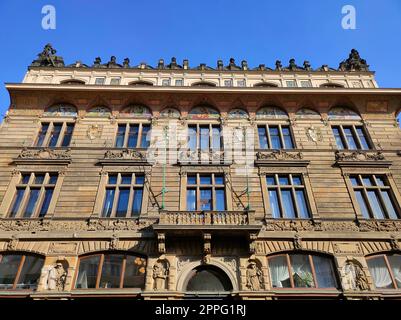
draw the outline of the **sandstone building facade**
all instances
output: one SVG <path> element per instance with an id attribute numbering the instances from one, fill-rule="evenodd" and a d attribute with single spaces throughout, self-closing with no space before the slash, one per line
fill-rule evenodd
<path id="1" fill-rule="evenodd" d="M 68 66 L 49 44 L 27 70 L 23 83 L 7 83 L 11 104 L 0 128 L 0 298 L 71 299 L 94 297 L 145 299 L 184 299 L 193 297 L 247 299 L 327 298 L 332 299 L 392 299 L 401 297 L 401 133 L 396 119 L 401 107 L 401 89 L 379 89 L 373 73 L 355 49 L 335 70 L 325 65 L 314 70 L 308 61 L 299 67 L 292 58 L 287 67 L 277 61 L 273 70 L 263 65 L 251 69 L 245 60 L 238 66 L 232 58 L 227 66 L 220 59 L 215 68 L 203 64 L 191 68 L 187 59 L 180 66 L 174 57 L 168 65 L 161 59 L 155 68 L 144 63 L 132 67 L 128 58 L 120 65 L 114 56 L 105 64 L 98 57 L 90 67 L 79 61 Z"/>

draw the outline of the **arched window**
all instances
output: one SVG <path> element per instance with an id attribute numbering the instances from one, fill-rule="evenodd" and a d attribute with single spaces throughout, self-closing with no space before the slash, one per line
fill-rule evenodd
<path id="1" fill-rule="evenodd" d="M 344 88 L 344 85 L 338 83 L 334 83 L 328 82 L 330 83 L 325 83 L 320 85 L 320 87 L 325 88 Z"/>
<path id="2" fill-rule="evenodd" d="M 178 119 L 180 116 L 181 115 L 179 110 L 176 109 L 171 107 L 167 107 L 169 108 L 166 108 L 160 112 L 160 117 L 163 118 L 167 118 Z"/>
<path id="3" fill-rule="evenodd" d="M 0 253 L 0 290 L 20 290 L 22 289 L 35 290 L 37 287 L 41 272 L 44 262 L 44 258 L 32 254 L 16 253 L 10 254 Z"/>
<path id="4" fill-rule="evenodd" d="M 296 117 L 299 118 L 319 119 L 321 118 L 320 114 L 316 111 L 312 109 L 304 107 L 306 108 L 304 108 L 299 109 L 296 113 Z"/>
<path id="5" fill-rule="evenodd" d="M 216 87 L 216 84 L 211 82 L 203 81 L 199 81 L 201 82 L 196 82 L 191 84 L 191 86 L 206 87 Z"/>
<path id="6" fill-rule="evenodd" d="M 122 253 L 103 253 L 93 255 L 80 257 L 79 260 L 78 272 L 75 284 L 75 289 L 90 289 L 123 288 L 144 288 L 145 280 L 146 262 L 146 258 L 132 254 Z"/>
<path id="7" fill-rule="evenodd" d="M 47 108 L 43 115 L 46 116 L 68 116 L 73 117 L 77 116 L 77 111 L 76 107 L 70 104 L 59 103 Z"/>
<path id="8" fill-rule="evenodd" d="M 151 118 L 152 114 L 148 107 L 141 105 L 130 105 L 126 107 L 120 112 L 120 116 L 125 117 L 132 117 L 147 118 Z"/>
<path id="9" fill-rule="evenodd" d="M 254 84 L 254 87 L 269 87 L 271 88 L 278 87 L 278 84 L 270 82 L 261 82 Z"/>
<path id="10" fill-rule="evenodd" d="M 336 107 L 331 108 L 328 113 L 328 118 L 331 120 L 345 120 L 349 119 L 352 120 L 361 120 L 361 117 L 354 111 L 347 107 L 340 106 L 336 106 Z"/>
<path id="11" fill-rule="evenodd" d="M 367 258 L 367 262 L 370 273 L 373 279 L 374 284 L 377 289 L 401 289 L 401 254 L 384 254 L 382 255 L 378 255 L 372 256 Z"/>
<path id="12" fill-rule="evenodd" d="M 62 81 L 61 80 L 60 84 L 77 85 L 85 85 L 85 82 L 81 80 L 73 79 L 70 79 Z"/>
<path id="13" fill-rule="evenodd" d="M 129 83 L 128 85 L 133 86 L 153 86 L 153 83 L 149 81 L 141 80 L 137 80 L 139 81 L 134 81 Z"/>
<path id="14" fill-rule="evenodd" d="M 198 107 L 194 107 L 188 114 L 188 118 L 191 119 L 215 119 L 219 118 L 220 114 L 217 110 L 209 106 L 196 106 Z"/>
<path id="15" fill-rule="evenodd" d="M 272 287 L 277 288 L 338 288 L 335 270 L 332 259 L 328 257 L 314 254 L 291 253 L 272 256 L 268 258 Z"/>
<path id="16" fill-rule="evenodd" d="M 107 117 L 111 115 L 111 111 L 108 107 L 104 106 L 95 106 L 97 107 L 93 107 L 88 110 L 86 115 L 88 116 L 99 117 Z"/>
<path id="17" fill-rule="evenodd" d="M 221 269 L 214 266 L 200 266 L 192 270 L 188 278 L 187 283 L 185 287 L 187 292 L 197 292 L 201 291 L 214 292 L 225 292 L 233 290 L 232 284 L 228 276 Z"/>
<path id="18" fill-rule="evenodd" d="M 247 111 L 244 110 L 239 108 L 235 108 L 231 110 L 230 110 L 228 114 L 228 118 L 231 119 L 247 119 L 249 116 L 247 112 Z"/>
<path id="19" fill-rule="evenodd" d="M 256 113 L 256 119 L 288 119 L 288 114 L 283 110 L 277 107 L 273 106 L 267 106 L 260 108 Z"/>

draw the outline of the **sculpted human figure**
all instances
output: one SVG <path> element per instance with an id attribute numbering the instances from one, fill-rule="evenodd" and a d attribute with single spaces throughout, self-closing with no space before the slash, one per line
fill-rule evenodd
<path id="1" fill-rule="evenodd" d="M 48 270 L 48 274 L 47 281 L 46 285 L 48 290 L 56 290 L 60 291 L 64 290 L 65 283 L 66 281 L 67 273 L 64 268 L 62 264 L 63 263 L 58 262 Z"/>
<path id="2" fill-rule="evenodd" d="M 258 268 L 255 262 L 251 262 L 248 267 L 247 270 L 246 274 L 247 280 L 247 286 L 252 290 L 256 291 L 261 289 L 262 275 L 262 273 Z"/>
<path id="3" fill-rule="evenodd" d="M 154 281 L 154 289 L 157 290 L 161 290 L 165 288 L 165 280 L 167 277 L 167 271 L 163 264 L 159 261 L 158 261 L 154 264 L 153 269 L 153 276 L 152 274 Z"/>

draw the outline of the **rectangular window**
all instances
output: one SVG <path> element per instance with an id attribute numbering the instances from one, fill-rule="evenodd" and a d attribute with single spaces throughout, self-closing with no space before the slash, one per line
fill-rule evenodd
<path id="1" fill-rule="evenodd" d="M 233 86 L 233 82 L 232 79 L 226 79 L 228 80 L 224 80 L 224 86 L 227 87 L 232 87 Z"/>
<path id="2" fill-rule="evenodd" d="M 140 123 L 126 123 L 122 124 L 119 124 L 117 130 L 115 143 L 115 147 L 120 148 L 148 148 L 150 144 L 150 139 L 151 129 L 150 124 Z"/>
<path id="3" fill-rule="evenodd" d="M 362 216 L 367 219 L 399 219 L 400 209 L 385 176 L 383 175 L 351 175 L 349 178 L 351 182 Z"/>
<path id="4" fill-rule="evenodd" d="M 296 80 L 290 80 L 286 81 L 287 88 L 288 87 L 297 87 L 297 85 Z"/>
<path id="5" fill-rule="evenodd" d="M 49 123 L 42 123 L 38 136 L 36 140 L 35 146 L 40 147 L 68 147 L 70 144 L 74 128 L 74 123 L 70 122 L 51 122 Z"/>
<path id="6" fill-rule="evenodd" d="M 171 81 L 169 80 L 171 79 L 163 79 L 162 82 L 162 86 L 170 86 Z"/>
<path id="7" fill-rule="evenodd" d="M 312 87 L 311 81 L 309 80 L 303 80 L 299 81 L 301 82 L 301 87 Z"/>
<path id="8" fill-rule="evenodd" d="M 103 85 L 105 82 L 105 78 L 103 77 L 98 77 L 100 78 L 95 78 L 95 85 Z"/>
<path id="9" fill-rule="evenodd" d="M 57 173 L 26 173 L 21 175 L 21 178 L 16 187 L 16 191 L 9 212 L 9 217 L 14 218 L 22 217 L 27 218 L 44 217 L 47 213 L 51 203 L 55 186 L 57 181 L 58 175 Z"/>
<path id="10" fill-rule="evenodd" d="M 141 212 L 143 196 L 144 178 L 144 174 L 126 173 L 123 174 L 119 173 L 114 174 L 110 173 L 108 177 L 108 181 L 106 187 L 102 213 L 102 217 L 131 217 L 138 216 Z"/>
<path id="11" fill-rule="evenodd" d="M 258 125 L 259 147 L 261 149 L 293 149 L 294 145 L 292 136 L 291 131 L 289 126 L 281 125 Z"/>
<path id="12" fill-rule="evenodd" d="M 188 174 L 187 179 L 187 193 L 186 197 L 187 203 L 187 210 L 189 211 L 202 210 L 209 211 L 213 210 L 222 211 L 226 210 L 226 200 L 225 193 L 224 176 L 220 174 Z"/>
<path id="13" fill-rule="evenodd" d="M 246 86 L 246 82 L 245 79 L 240 79 L 242 80 L 237 80 L 237 86 L 240 87 L 245 87 Z"/>
<path id="14" fill-rule="evenodd" d="M 118 78 L 111 78 L 110 83 L 110 85 L 119 85 L 120 83 L 121 78 L 117 77 Z"/>
<path id="15" fill-rule="evenodd" d="M 183 79 L 176 79 L 175 82 L 175 86 L 183 86 Z"/>
<path id="16" fill-rule="evenodd" d="M 218 125 L 206 124 L 208 125 L 202 125 L 196 124 L 198 125 L 188 125 L 188 149 L 195 150 L 199 149 L 203 151 L 208 151 L 212 150 L 215 151 L 223 150 L 221 132 L 221 127 Z"/>
<path id="17" fill-rule="evenodd" d="M 293 219 L 298 218 L 303 219 L 307 219 L 311 218 L 310 210 L 307 199 L 305 187 L 302 182 L 302 176 L 294 174 L 285 175 L 279 174 L 275 174 L 273 175 L 267 175 L 266 178 L 270 207 L 273 218 L 282 218 Z"/>
<path id="18" fill-rule="evenodd" d="M 339 126 L 332 126 L 333 135 L 334 135 L 338 149 L 347 149 L 354 150 L 359 149 L 366 150 L 371 149 L 370 143 L 368 141 L 367 135 L 363 127 L 364 126 L 357 126 L 353 125 L 347 126 L 337 125 Z"/>

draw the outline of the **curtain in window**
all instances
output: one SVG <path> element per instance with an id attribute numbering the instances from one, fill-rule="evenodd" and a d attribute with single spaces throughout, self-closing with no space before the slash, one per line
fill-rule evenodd
<path id="1" fill-rule="evenodd" d="M 331 260 L 328 258 L 323 257 L 319 256 L 313 256 L 313 261 L 317 279 L 318 287 L 323 288 L 331 288 L 336 287 L 336 283 L 333 271 Z"/>
<path id="2" fill-rule="evenodd" d="M 291 260 L 292 270 L 294 282 L 295 287 L 314 287 L 313 275 L 312 274 L 309 262 L 309 259 L 307 255 L 292 255 L 290 256 Z"/>
<path id="3" fill-rule="evenodd" d="M 397 283 L 398 288 L 400 289 L 401 287 L 401 255 L 396 255 L 392 256 L 388 256 L 388 259 L 393 272 L 394 277 Z"/>
<path id="4" fill-rule="evenodd" d="M 376 288 L 392 288 L 392 280 L 384 260 L 381 256 L 380 258 L 369 259 L 368 264 L 369 270 L 373 278 L 374 282 Z"/>
<path id="5" fill-rule="evenodd" d="M 288 287 L 288 285 L 283 285 L 283 281 L 284 282 L 289 279 L 289 274 L 287 262 L 285 255 L 273 258 L 269 259 L 269 264 L 272 280 L 272 286 L 275 287 L 279 288 Z"/>
<path id="6" fill-rule="evenodd" d="M 84 271 L 80 272 L 80 273 L 77 280 L 76 288 L 78 288 L 87 289 L 88 287 L 87 278 L 87 274 L 85 269 Z"/>

